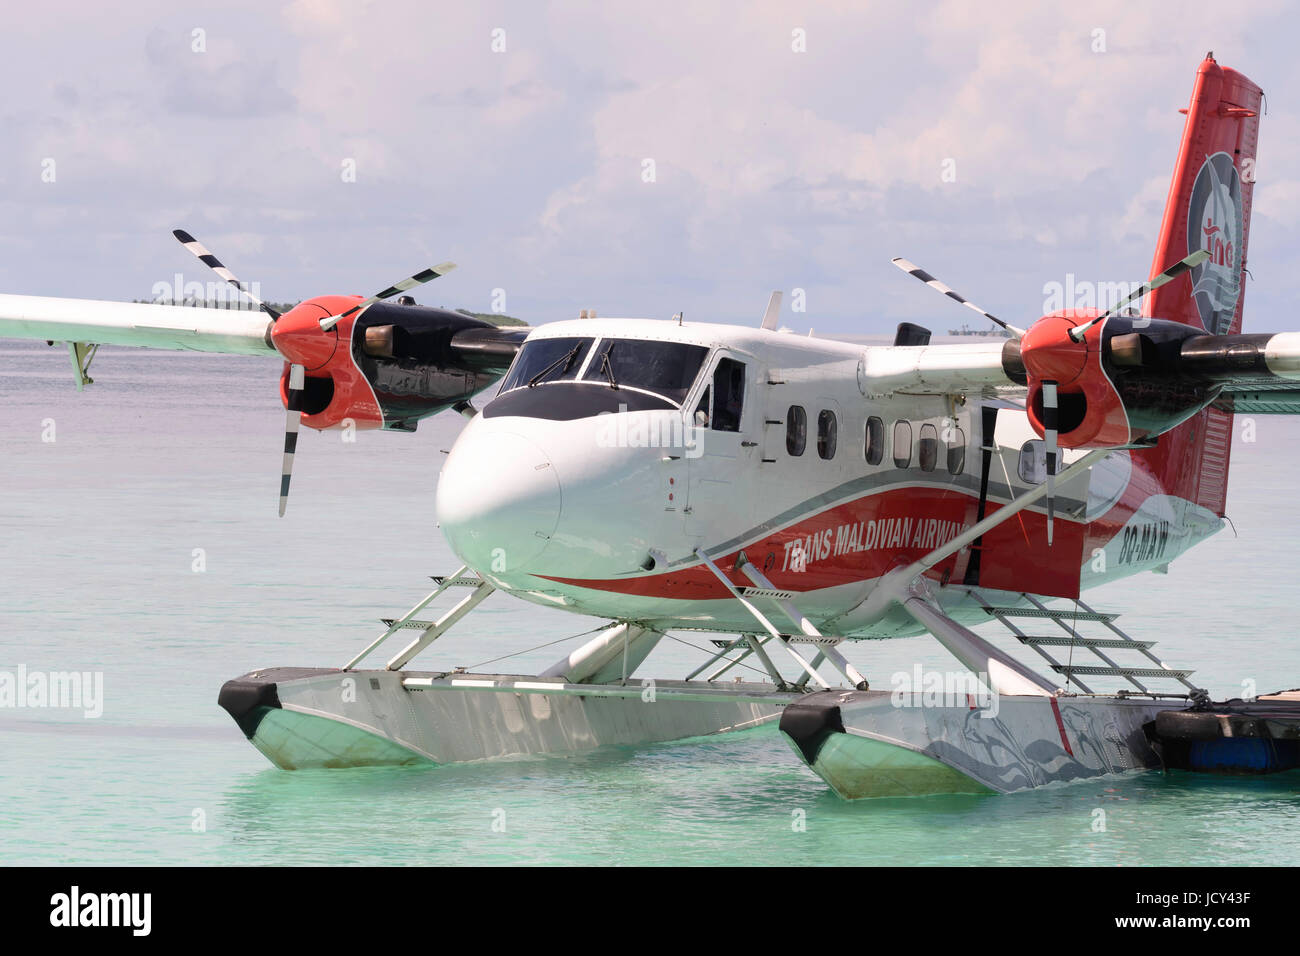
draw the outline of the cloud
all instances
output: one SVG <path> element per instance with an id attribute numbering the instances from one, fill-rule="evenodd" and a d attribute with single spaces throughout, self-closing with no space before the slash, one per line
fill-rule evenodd
<path id="1" fill-rule="evenodd" d="M 904 318 L 944 328 L 967 318 L 896 274 L 887 259 L 906 254 L 994 312 L 1032 320 L 1044 282 L 1072 273 L 1128 279 L 1148 267 L 1191 83 L 1212 23 L 1217 56 L 1275 92 L 1262 134 L 1252 307 L 1285 323 L 1294 303 L 1268 276 L 1290 271 L 1300 165 L 1300 107 L 1285 98 L 1300 77 L 1277 3 L 1245 4 L 1228 19 L 1210 2 L 1135 6 L 1111 1 L 1063 12 L 1035 4 L 695 4 L 667 2 L 644 8 L 589 3 L 448 5 L 301 0 L 276 9 L 244 0 L 198 15 L 155 0 L 125 12 L 86 3 L 75 18 L 36 8 L 17 25 L 0 78 L 30 93 L 3 109 L 10 148 L 0 162 L 0 289 L 129 299 L 188 263 L 166 233 L 184 224 L 276 298 L 377 288 L 428 262 L 454 257 L 462 268 L 426 295 L 445 303 L 485 308 L 494 288 L 506 289 L 511 310 L 539 322 L 594 305 L 603 314 L 691 315 L 752 323 L 770 288 L 804 288 L 810 313 L 783 320 L 825 331 L 882 332 Z M 39 162 L 57 159 L 58 184 L 40 182 Z M 204 29 L 206 52 L 192 53 L 193 30 Z"/>

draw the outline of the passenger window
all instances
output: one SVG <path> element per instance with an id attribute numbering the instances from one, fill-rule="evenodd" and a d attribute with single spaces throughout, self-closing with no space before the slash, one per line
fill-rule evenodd
<path id="1" fill-rule="evenodd" d="M 834 458 L 837 445 L 837 420 L 833 411 L 823 410 L 819 413 L 818 422 L 818 431 L 817 448 L 819 456 L 826 461 Z"/>
<path id="2" fill-rule="evenodd" d="M 745 367 L 743 363 L 728 358 L 724 358 L 719 361 L 713 376 L 714 405 L 711 426 L 715 430 L 736 432 L 740 431 L 744 395 Z"/>
<path id="3" fill-rule="evenodd" d="M 936 469 L 938 457 L 938 435 L 936 427 L 932 424 L 927 423 L 922 425 L 920 429 L 918 446 L 919 456 L 919 464 L 922 471 L 931 472 Z"/>
<path id="4" fill-rule="evenodd" d="M 966 437 L 963 430 L 959 427 L 954 426 L 951 430 L 950 440 L 947 452 L 947 467 L 950 474 L 955 476 L 961 474 L 964 470 L 966 451 Z"/>
<path id="5" fill-rule="evenodd" d="M 788 409 L 787 420 L 787 427 L 786 446 L 788 454 L 794 457 L 801 456 L 805 452 L 806 444 L 807 421 L 805 411 L 801 406 L 793 405 Z"/>
<path id="6" fill-rule="evenodd" d="M 1020 450 L 1018 466 L 1018 473 L 1020 478 L 1028 484 L 1040 484 L 1046 480 L 1046 446 L 1044 440 L 1034 439 L 1025 443 Z"/>
<path id="7" fill-rule="evenodd" d="M 912 452 L 912 431 L 910 423 L 904 420 L 900 420 L 895 423 L 893 439 L 894 461 L 896 467 L 902 469 L 910 466 Z"/>
<path id="8" fill-rule="evenodd" d="M 872 416 L 866 421 L 865 444 L 865 457 L 868 465 L 878 465 L 883 458 L 885 441 L 883 421 L 878 417 Z"/>

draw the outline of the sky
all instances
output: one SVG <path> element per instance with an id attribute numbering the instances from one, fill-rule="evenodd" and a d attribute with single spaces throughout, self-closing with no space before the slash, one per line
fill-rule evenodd
<path id="1" fill-rule="evenodd" d="M 1300 60 L 1294 52 L 1300 9 L 1286 3 L 1032 3 L 456 3 L 307 0 L 289 3 L 140 1 L 125 5 L 49 0 L 9 15 L 0 41 L 4 146 L 0 150 L 0 292 L 110 299 L 147 298 L 158 283 L 213 279 L 169 234 L 185 227 L 272 302 L 328 293 L 370 294 L 426 266 L 452 259 L 460 268 L 418 294 L 421 303 L 505 311 L 536 324 L 594 309 L 602 316 L 628 315 L 758 324 L 771 289 L 787 292 L 784 325 L 829 334 L 882 334 L 909 320 L 941 332 L 978 319 L 890 266 L 891 256 L 906 256 L 1003 319 L 1025 326 L 1043 312 L 1050 284 L 1136 282 L 1146 278 L 1196 69 L 1206 51 L 1257 81 L 1269 97 L 1260 137 L 1244 331 L 1300 329 L 1300 166 Z"/>

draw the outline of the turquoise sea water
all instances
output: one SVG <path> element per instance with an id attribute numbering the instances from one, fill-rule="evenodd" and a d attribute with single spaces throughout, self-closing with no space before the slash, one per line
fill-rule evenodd
<path id="1" fill-rule="evenodd" d="M 0 342 L 0 669 L 103 671 L 104 716 L 57 710 L 0 709 L 0 862 L 47 864 L 870 863 L 911 864 L 1290 864 L 1300 848 L 1300 773 L 1250 779 L 1150 773 L 1008 796 L 965 796 L 843 803 L 797 761 L 774 727 L 707 739 L 591 753 L 447 767 L 284 772 L 271 767 L 215 703 L 222 682 L 258 666 L 339 666 L 377 633 L 377 618 L 405 610 L 428 590 L 427 575 L 455 570 L 455 562 L 434 524 L 432 491 L 461 419 L 442 415 L 411 435 L 360 433 L 355 441 L 303 431 L 288 516 L 275 518 L 283 416 L 274 392 L 278 363 L 256 359 L 104 350 L 92 370 L 99 383 L 76 394 L 66 352 Z M 1300 528 L 1295 496 L 1300 457 L 1300 422 L 1260 417 L 1253 443 L 1236 434 L 1228 509 L 1235 526 L 1175 563 L 1167 576 L 1144 575 L 1087 595 L 1093 605 L 1125 611 L 1123 625 L 1136 637 L 1155 638 L 1166 661 L 1191 667 L 1216 696 L 1237 696 L 1248 679 L 1261 691 L 1300 686 L 1291 546 Z M 422 658 L 428 665 L 474 665 L 588 629 L 596 623 L 495 596 Z M 953 668 L 933 641 L 918 638 L 851 647 L 848 655 L 879 683 L 913 666 Z M 692 650 L 668 642 L 649 659 L 648 674 L 679 678 L 697 658 Z M 522 655 L 503 667 L 527 674 L 559 657 L 564 645 Z M 1098 808 L 1105 811 L 1106 831 L 1093 832 Z M 198 548 L 207 569 L 193 571 Z"/>

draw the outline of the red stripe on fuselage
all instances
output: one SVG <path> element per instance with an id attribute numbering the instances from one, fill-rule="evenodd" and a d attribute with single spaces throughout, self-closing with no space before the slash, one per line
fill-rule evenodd
<path id="1" fill-rule="evenodd" d="M 733 567 L 741 549 L 778 589 L 805 592 L 869 581 L 919 558 L 952 539 L 974 523 L 978 504 L 976 497 L 950 489 L 920 486 L 872 493 L 822 511 L 713 560 L 737 587 L 753 584 Z M 1037 512 L 1025 511 L 985 536 L 983 562 L 1006 567 L 1016 575 L 1016 589 L 1049 596 L 1076 596 L 1086 526 L 1057 517 L 1054 547 L 1046 548 L 1046 518 Z M 592 579 L 539 575 L 556 583 L 637 596 L 693 600 L 724 599 L 729 593 L 703 563 L 668 571 L 618 579 Z M 970 555 L 964 550 L 937 565 L 927 574 L 940 580 L 963 570 Z M 805 570 L 797 570 L 796 548 L 802 548 L 807 558 Z"/>

